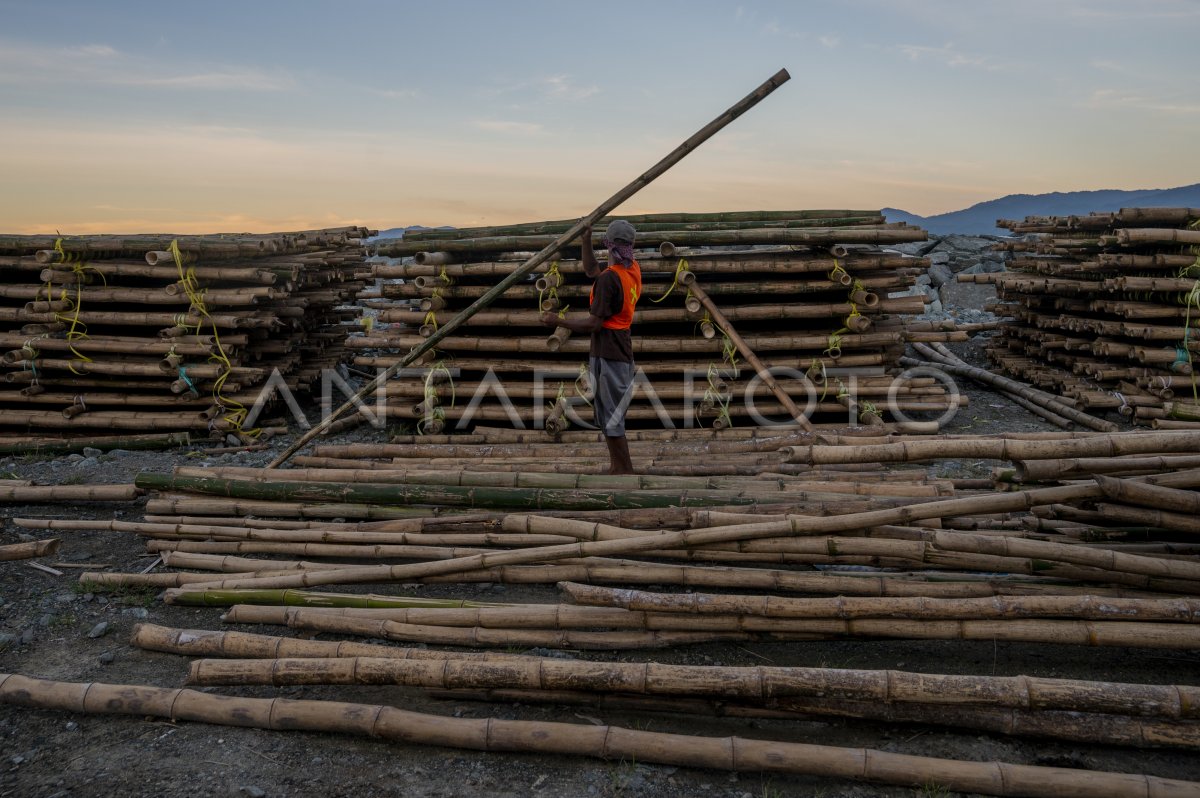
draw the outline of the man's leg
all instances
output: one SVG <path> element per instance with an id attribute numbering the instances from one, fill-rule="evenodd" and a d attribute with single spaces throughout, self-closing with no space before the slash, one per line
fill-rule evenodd
<path id="1" fill-rule="evenodd" d="M 610 459 L 610 475 L 630 475 L 635 473 L 633 467 L 626 437 L 623 435 L 619 437 L 604 436 L 607 445 Z"/>

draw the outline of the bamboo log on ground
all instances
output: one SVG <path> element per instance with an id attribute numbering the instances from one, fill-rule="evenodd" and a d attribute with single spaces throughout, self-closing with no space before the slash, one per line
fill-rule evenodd
<path id="1" fill-rule="evenodd" d="M 455 701 L 474 701 L 512 703 L 552 703 L 570 706 L 587 706 L 623 712 L 686 714 L 747 719 L 804 720 L 825 717 L 852 718 L 878 722 L 952 726 L 999 734 L 1042 737 L 1079 742 L 1147 748 L 1165 747 L 1194 748 L 1197 724 L 1147 720 L 1110 715 L 961 706 L 926 706 L 911 704 L 882 704 L 818 698 L 789 698 L 771 702 L 769 706 L 698 698 L 650 697 L 626 694 L 599 694 L 573 690 L 487 689 L 464 689 L 447 690 L 430 689 L 426 692 L 431 698 Z"/>
<path id="2" fill-rule="evenodd" d="M 560 615 L 553 625 L 534 626 L 535 621 L 526 619 L 523 626 L 471 626 L 468 614 L 487 619 L 490 609 L 468 611 L 315 609 L 235 605 L 222 618 L 231 623 L 276 623 L 312 632 L 346 634 L 408 642 L 477 647 L 542 646 L 553 648 L 612 649 L 658 648 L 709 642 L 763 639 L 814 640 L 841 638 L 993 640 L 1044 644 L 1193 650 L 1200 647 L 1200 628 L 1192 624 L 1051 620 L 943 620 L 935 621 L 814 619 L 786 621 L 762 618 L 699 616 L 686 623 L 679 614 L 668 613 L 648 624 L 634 612 L 619 626 L 596 615 L 574 619 Z M 440 618 L 460 621 L 460 625 L 441 625 L 411 621 Z M 577 630 L 606 625 L 619 631 L 586 632 Z M 502 610 L 496 614 L 498 625 L 501 617 L 516 618 L 512 611 Z"/>
<path id="3" fill-rule="evenodd" d="M 1200 432 L 1165 432 L 1161 433 L 1111 433 L 1051 442 L 999 439 L 911 441 L 901 443 L 851 447 L 805 446 L 783 447 L 789 461 L 812 465 L 859 462 L 912 462 L 942 458 L 968 458 L 1009 460 L 1061 459 L 1065 457 L 1120 456 L 1141 454 L 1192 453 L 1200 446 Z"/>
<path id="4" fill-rule="evenodd" d="M 379 484 L 364 483 L 267 482 L 199 477 L 169 476 L 142 472 L 134 479 L 137 488 L 163 491 L 182 490 L 244 499 L 342 501 L 388 504 L 428 504 L 476 507 L 513 507 L 576 510 L 600 510 L 614 508 L 645 508 L 743 504 L 779 500 L 779 491 L 758 492 L 747 490 L 675 490 L 626 492 L 622 490 L 584 491 L 543 488 L 462 487 L 449 485 Z M 826 501 L 841 498 L 840 494 L 790 491 L 787 501 Z"/>
<path id="5" fill-rule="evenodd" d="M 1114 619 L 1163 620 L 1178 622 L 1200 622 L 1200 600 L 1183 598 L 1155 600 L 1104 598 L 1089 596 L 1052 596 L 992 597 L 981 599 L 888 598 L 884 600 L 867 598 L 796 599 L 773 596 L 729 596 L 699 593 L 669 594 L 607 588 L 577 583 L 559 583 L 559 587 L 573 603 L 589 606 L 616 607 L 635 611 L 738 615 L 755 615 L 774 618 L 841 618 L 846 619 L 892 617 L 907 619 L 984 619 L 1061 617 L 1088 620 Z"/>
<path id="6" fill-rule="evenodd" d="M 83 448 L 96 448 L 106 452 L 113 449 L 142 450 L 162 449 L 189 445 L 191 441 L 187 432 L 121 436 L 109 436 L 58 440 L 37 438 L 14 442 L 0 440 L 0 454 L 9 455 L 28 455 L 65 454 L 81 452 Z"/>
<path id="7" fill-rule="evenodd" d="M 341 616 L 326 612 L 309 610 L 284 613 L 283 620 L 289 627 L 321 632 L 355 635 L 394 641 L 481 648 L 514 646 L 588 650 L 627 650 L 650 649 L 718 642 L 743 642 L 754 638 L 750 633 L 735 631 L 706 632 L 646 631 L 591 631 L 543 629 L 495 629 L 480 627 L 454 627 L 403 623 L 392 620 Z M 237 605 L 222 617 L 226 622 L 271 623 L 275 608 L 250 605 Z M 814 639 L 813 635 L 800 633 L 803 639 Z"/>
<path id="8" fill-rule="evenodd" d="M 483 569 L 501 565 L 512 565 L 573 557 L 625 555 L 647 550 L 795 534 L 812 534 L 953 516 L 1021 510 L 1040 504 L 1052 504 L 1093 498 L 1102 493 L 1099 485 L 1079 485 L 912 504 L 903 507 L 821 518 L 796 517 L 783 521 L 715 528 L 685 530 L 618 540 L 579 543 L 565 546 L 541 547 L 511 552 L 492 553 L 454 560 L 399 566 L 370 566 L 354 569 L 340 569 L 333 577 L 309 574 L 261 580 L 249 579 L 222 580 L 210 587 L 300 588 L 352 581 L 377 581 L 389 578 L 397 580 Z M 1196 484 L 1197 475 L 1193 471 L 1133 479 L 1176 488 Z M 1139 565 L 1157 573 L 1179 568 L 1179 563 L 1152 560 Z M 985 537 L 978 541 L 969 541 L 972 548 L 991 545 Z M 1117 554 L 1101 561 L 1110 565 Z M 1031 556 L 1039 556 L 1045 550 L 1039 550 Z"/>
<path id="9" fill-rule="evenodd" d="M 868 702 L 883 706 L 912 705 L 992 708 L 1105 714 L 1179 721 L 1200 719 L 1200 688 L 1184 685 L 1154 685 L 1016 676 L 1009 677 L 927 674 L 890 670 L 861 670 L 771 666 L 735 667 L 513 658 L 498 663 L 460 657 L 455 653 L 420 651 L 421 656 L 385 657 L 297 657 L 272 659 L 255 652 L 236 659 L 227 646 L 209 638 L 204 648 L 217 650 L 209 655 L 228 658 L 193 661 L 187 683 L 209 685 L 392 684 L 447 690 L 485 687 L 550 691 L 566 690 L 637 695 L 699 696 L 769 703 L 784 699 L 797 698 Z M 154 648 L 195 655 L 197 647 L 164 644 Z"/>
<path id="10" fill-rule="evenodd" d="M 1031 798 L 1109 798 L 1137 794 L 1155 798 L 1195 795 L 1198 786 L 1190 782 L 1140 775 L 993 763 L 978 763 L 919 757 L 862 749 L 745 740 L 741 738 L 705 738 L 589 725 L 435 717 L 387 707 L 329 702 L 224 697 L 195 691 L 95 683 L 77 684 L 39 680 L 13 674 L 0 674 L 0 702 L 32 709 L 54 709 L 78 713 L 124 714 L 291 730 L 333 731 L 394 740 L 485 750 L 540 751 L 598 756 L 608 759 L 633 758 L 646 762 L 736 770 L 788 772 L 919 787 L 933 780 L 951 790 Z"/>
<path id="11" fill-rule="evenodd" d="M 0 562 L 34 558 L 51 555 L 57 552 L 61 539 L 53 538 L 49 539 L 32 541 L 10 544 L 0 545 Z"/>
<path id="12" fill-rule="evenodd" d="M 86 501 L 112 502 L 117 501 L 132 501 L 143 493 L 133 485 L 68 485 L 17 487 L 0 487 L 0 501 L 15 503 L 32 503 Z"/>

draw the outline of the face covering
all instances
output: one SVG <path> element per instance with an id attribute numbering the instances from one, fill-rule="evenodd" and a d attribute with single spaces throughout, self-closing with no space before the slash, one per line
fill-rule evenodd
<path id="1" fill-rule="evenodd" d="M 610 264 L 614 263 L 618 263 L 626 267 L 631 266 L 633 261 L 633 245 L 613 240 L 606 237 L 603 242 L 609 253 L 609 258 Z"/>

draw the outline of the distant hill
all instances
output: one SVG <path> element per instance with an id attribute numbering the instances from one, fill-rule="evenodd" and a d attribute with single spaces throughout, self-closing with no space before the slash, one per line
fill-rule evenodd
<path id="1" fill-rule="evenodd" d="M 897 209 L 887 208 L 882 211 L 889 222 L 904 222 L 922 227 L 932 234 L 1005 235 L 1009 232 L 994 226 L 997 219 L 1021 219 L 1030 215 L 1066 215 L 1116 211 L 1128 207 L 1185 207 L 1200 208 L 1200 183 L 1176 188 L 1141 190 L 1108 190 L 1048 193 L 1044 194 L 1015 194 L 977 204 L 963 210 L 922 217 Z"/>
<path id="2" fill-rule="evenodd" d="M 418 225 L 403 227 L 396 227 L 379 231 L 378 235 L 369 239 L 369 243 L 380 239 L 403 238 L 405 233 L 412 230 L 442 229 L 440 230 L 455 229 L 452 227 L 445 226 L 434 228 Z"/>

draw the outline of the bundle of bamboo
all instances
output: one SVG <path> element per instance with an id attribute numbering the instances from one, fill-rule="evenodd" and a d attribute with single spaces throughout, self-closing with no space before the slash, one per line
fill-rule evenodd
<path id="1" fill-rule="evenodd" d="M 1000 245 L 1014 252 L 1010 273 L 971 276 L 995 282 L 1004 312 L 1016 318 L 993 343 L 988 354 L 1002 370 L 1059 395 L 1078 409 L 1115 410 L 1135 423 L 1160 429 L 1200 428 L 1200 395 L 1193 361 L 1200 349 L 1193 326 L 1200 307 L 1200 209 L 1157 208 L 1065 217 L 1028 217 L 1022 222 L 1000 220 L 998 224 L 1018 234 L 1036 234 L 1036 241 L 1023 240 Z"/>
<path id="2" fill-rule="evenodd" d="M 262 386 L 276 369 L 289 389 L 309 389 L 322 371 L 343 361 L 347 325 L 354 324 L 355 309 L 343 306 L 363 285 L 354 276 L 366 254 L 359 240 L 370 232 L 359 226 L 284 234 L 199 236 L 73 237 L 0 236 L 0 425 L 21 430 L 188 430 L 215 434 L 239 431 Z"/>
<path id="3" fill-rule="evenodd" d="M 882 419 L 876 405 L 906 340 L 955 341 L 964 334 L 932 325 L 904 325 L 896 315 L 923 311 L 923 298 L 903 295 L 928 263 L 879 248 L 883 244 L 925 240 L 924 230 L 885 223 L 878 211 L 836 210 L 628 216 L 640 232 L 638 254 L 645 285 L 635 318 L 634 355 L 646 378 L 636 388 L 628 418 L 634 425 L 729 426 L 736 419 L 765 417 L 785 421 L 803 411 L 877 423 Z M 465 325 L 469 333 L 444 338 L 410 379 L 387 385 L 388 417 L 417 421 L 422 432 L 436 433 L 453 424 L 496 421 L 558 433 L 572 424 L 588 423 L 587 342 L 559 327 L 552 336 L 539 320 L 543 311 L 586 311 L 589 287 L 576 246 L 559 252 L 542 273 L 509 288 L 490 309 L 476 314 Z M 380 285 L 362 296 L 379 325 L 347 342 L 362 353 L 354 362 L 363 367 L 390 366 L 397 360 L 386 351 L 413 347 L 455 315 L 454 308 L 484 295 L 497 279 L 513 272 L 524 259 L 522 252 L 545 246 L 571 224 L 563 221 L 478 229 L 410 231 L 403 240 L 381 242 L 376 252 L 392 259 L 373 263 L 369 273 Z M 900 386 L 892 403 L 902 411 L 943 413 L 951 402 L 939 385 Z M 841 373 L 848 368 L 878 384 L 873 394 Z M 790 383 L 777 385 L 770 368 L 787 369 Z"/>

